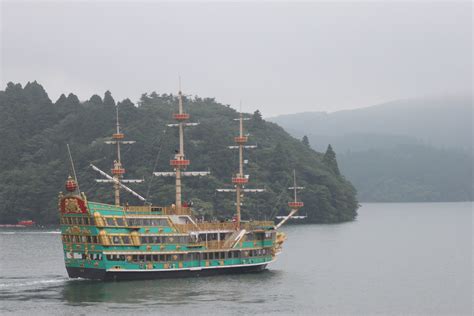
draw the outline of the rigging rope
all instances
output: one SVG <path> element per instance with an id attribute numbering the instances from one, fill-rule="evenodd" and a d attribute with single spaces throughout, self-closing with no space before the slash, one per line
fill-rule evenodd
<path id="1" fill-rule="evenodd" d="M 167 128 L 165 127 L 162 132 L 162 135 L 160 139 L 159 140 L 159 145 L 157 154 L 154 162 L 153 169 L 151 174 L 150 179 L 148 182 L 148 185 L 146 195 L 146 200 L 149 200 L 149 198 L 152 182 L 153 177 L 154 179 L 153 173 L 155 172 L 158 162 L 162 147 L 164 142 L 163 141 L 166 135 L 166 132 Z"/>

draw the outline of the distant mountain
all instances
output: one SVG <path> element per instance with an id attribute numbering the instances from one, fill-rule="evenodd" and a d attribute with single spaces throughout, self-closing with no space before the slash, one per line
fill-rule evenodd
<path id="1" fill-rule="evenodd" d="M 467 152 L 458 150 L 439 149 L 431 146 L 419 145 L 397 145 L 391 148 L 381 148 L 355 152 L 349 152 L 338 155 L 339 167 L 347 178 L 353 183 L 357 190 L 359 200 L 363 201 L 386 202 L 405 202 L 472 201 L 474 197 L 473 174 L 473 156 Z"/>
<path id="2" fill-rule="evenodd" d="M 314 112 L 285 115 L 267 119 L 281 125 L 297 138 L 307 135 L 310 145 L 318 151 L 331 144 L 336 152 L 342 173 L 354 184 L 358 192 L 358 198 L 362 201 L 400 202 L 407 201 L 464 201 L 473 199 L 473 157 L 472 126 L 473 116 L 472 95 L 452 97 L 432 98 L 396 101 L 360 109 L 340 111 L 332 113 Z"/>
<path id="3" fill-rule="evenodd" d="M 338 111 L 333 113 L 317 112 L 311 112 L 292 114 L 268 118 L 268 120 L 278 123 L 297 138 L 307 135 L 313 148 L 321 150 L 329 143 L 333 144 L 336 151 L 340 153 L 350 150 L 361 150 L 384 147 L 400 144 L 425 144 L 440 148 L 455 148 L 467 150 L 472 150 L 473 145 L 472 134 L 473 107 L 472 102 L 472 95 L 467 96 L 453 96 L 395 101 L 360 109 Z"/>

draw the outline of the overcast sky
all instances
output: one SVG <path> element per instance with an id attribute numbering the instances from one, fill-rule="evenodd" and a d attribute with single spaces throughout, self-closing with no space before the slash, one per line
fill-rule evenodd
<path id="1" fill-rule="evenodd" d="M 8 81 L 24 83 L 36 80 L 44 86 L 53 102 L 62 93 L 74 92 L 83 101 L 95 93 L 102 95 L 108 88 L 116 99 L 130 98 L 134 103 L 143 92 L 174 93 L 178 90 L 178 74 L 182 75 L 183 93 L 215 98 L 236 108 L 242 99 L 244 111 L 261 110 L 264 116 L 307 111 L 329 111 L 367 106 L 396 99 L 434 95 L 468 93 L 472 85 L 472 3 L 468 2 L 315 2 L 311 3 L 269 2 L 202 3 L 196 2 L 163 3 L 140 2 L 46 2 L 2 1 L 1 84 L 3 89 Z"/>

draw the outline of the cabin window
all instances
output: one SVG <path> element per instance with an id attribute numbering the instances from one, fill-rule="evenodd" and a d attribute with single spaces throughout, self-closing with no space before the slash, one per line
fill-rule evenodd
<path id="1" fill-rule="evenodd" d="M 112 243 L 115 244 L 121 244 L 121 240 L 119 236 L 112 236 Z"/>
<path id="2" fill-rule="evenodd" d="M 88 217 L 85 217 L 84 220 L 84 225 L 90 225 L 90 222 Z"/>
<path id="3" fill-rule="evenodd" d="M 120 217 L 116 218 L 117 227 L 118 226 L 125 226 L 124 219 Z"/>
<path id="4" fill-rule="evenodd" d="M 127 244 L 131 244 L 131 241 L 129 236 L 122 236 L 123 243 L 129 245 Z"/>
<path id="5" fill-rule="evenodd" d="M 160 242 L 159 237 L 157 236 L 152 236 L 152 243 L 156 244 Z"/>
<path id="6" fill-rule="evenodd" d="M 82 254 L 80 253 L 73 253 L 73 258 L 76 259 L 82 259 Z"/>
<path id="7" fill-rule="evenodd" d="M 82 241 L 83 243 L 87 243 L 87 236 L 81 236 Z"/>
<path id="8" fill-rule="evenodd" d="M 115 226 L 115 223 L 114 219 L 109 217 L 110 218 L 106 218 L 107 225 L 110 226 Z"/>

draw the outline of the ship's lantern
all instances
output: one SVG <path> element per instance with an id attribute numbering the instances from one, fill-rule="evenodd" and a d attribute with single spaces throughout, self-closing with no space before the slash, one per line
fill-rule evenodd
<path id="1" fill-rule="evenodd" d="M 69 176 L 66 182 L 65 186 L 67 191 L 72 192 L 73 192 L 77 189 L 77 185 L 74 179 L 70 176 Z"/>

